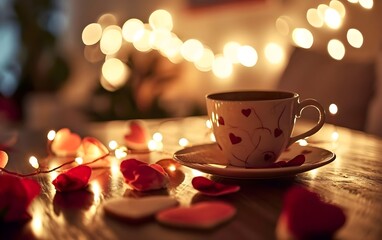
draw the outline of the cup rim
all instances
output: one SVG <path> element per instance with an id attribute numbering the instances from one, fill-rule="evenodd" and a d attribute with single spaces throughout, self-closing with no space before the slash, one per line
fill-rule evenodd
<path id="1" fill-rule="evenodd" d="M 291 99 L 298 98 L 300 94 L 293 92 L 289 91 L 275 90 L 234 90 L 232 91 L 225 91 L 209 93 L 205 95 L 205 98 L 209 100 L 219 101 L 232 102 L 242 102 L 247 101 L 245 102 L 254 101 L 259 102 L 264 101 L 268 102 L 271 101 L 275 101 Z M 237 93 L 246 94 L 254 94 L 254 93 L 258 94 L 267 95 L 271 94 L 278 95 L 278 97 L 276 97 L 268 99 L 261 98 L 257 99 L 241 99 L 229 97 L 229 95 L 235 94 L 239 94 Z"/>

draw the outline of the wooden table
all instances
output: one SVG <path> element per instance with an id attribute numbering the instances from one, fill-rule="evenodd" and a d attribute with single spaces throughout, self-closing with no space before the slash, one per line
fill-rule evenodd
<path id="1" fill-rule="evenodd" d="M 308 140 L 308 144 L 330 150 L 336 154 L 335 161 L 317 169 L 286 178 L 241 180 L 206 175 L 216 181 L 241 185 L 241 191 L 218 199 L 233 204 L 237 209 L 237 215 L 230 221 L 215 229 L 208 231 L 195 231 L 165 227 L 154 220 L 139 224 L 131 224 L 117 220 L 104 214 L 103 202 L 110 198 L 122 196 L 137 197 L 159 194 L 167 194 L 173 196 L 184 206 L 197 201 L 211 200 L 211 197 L 203 197 L 189 184 L 195 174 L 200 174 L 189 168 L 181 167 L 185 179 L 179 185 L 171 187 L 164 191 L 148 193 L 132 192 L 124 182 L 121 174 L 109 168 L 97 170 L 93 174 L 89 189 L 89 194 L 59 198 L 51 182 L 53 174 L 41 174 L 34 178 L 42 184 L 42 192 L 33 202 L 29 210 L 34 219 L 23 225 L 1 225 L 0 239 L 170 239 L 276 239 L 275 228 L 282 206 L 283 195 L 291 186 L 302 185 L 319 194 L 325 199 L 342 207 L 347 214 L 347 223 L 337 232 L 336 239 L 382 239 L 382 139 L 352 130 L 325 124 L 323 129 Z M 171 158 L 174 152 L 182 148 L 178 143 L 180 138 L 188 139 L 188 146 L 210 142 L 210 131 L 206 126 L 206 118 L 202 116 L 189 118 L 145 121 L 150 133 L 160 132 L 163 137 L 163 151 L 129 156 L 152 162 L 165 158 Z M 27 160 L 31 154 L 47 161 L 56 161 L 46 157 L 46 131 L 31 131 L 27 129 L 11 131 L 17 135 L 17 142 L 9 153 L 10 160 L 7 169 L 24 172 L 32 171 Z M 74 130 L 83 136 L 94 136 L 106 144 L 112 139 L 123 145 L 123 135 L 127 130 L 127 122 L 117 121 L 118 122 L 92 123 Z M 300 131 L 308 123 L 300 123 L 295 131 Z"/>

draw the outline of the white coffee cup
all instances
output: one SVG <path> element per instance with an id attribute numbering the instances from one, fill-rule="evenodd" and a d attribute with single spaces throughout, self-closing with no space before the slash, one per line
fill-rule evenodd
<path id="1" fill-rule="evenodd" d="M 312 135 L 321 129 L 325 121 L 325 112 L 322 106 L 314 99 L 307 99 L 300 102 L 298 93 L 278 91 L 235 91 L 231 92 L 226 92 L 207 94 L 206 99 L 207 111 L 212 124 L 216 141 L 230 165 L 249 168 L 258 167 L 266 167 L 275 162 L 282 152 L 294 142 Z M 296 136 L 291 136 L 296 121 L 305 107 L 313 107 L 317 109 L 319 114 L 319 119 L 315 126 L 309 130 Z"/>

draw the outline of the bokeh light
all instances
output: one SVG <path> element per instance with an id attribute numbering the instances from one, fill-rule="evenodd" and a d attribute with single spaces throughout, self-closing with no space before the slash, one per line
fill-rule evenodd
<path id="1" fill-rule="evenodd" d="M 196 39 L 190 39 L 186 41 L 185 41 L 181 47 L 180 52 L 184 59 L 188 61 L 193 62 L 197 61 L 203 56 L 204 50 L 203 44 L 198 40 Z"/>
<path id="2" fill-rule="evenodd" d="M 361 32 L 358 29 L 352 28 L 347 31 L 347 38 L 348 42 L 352 47 L 356 48 L 360 48 L 363 44 L 363 36 Z"/>
<path id="3" fill-rule="evenodd" d="M 283 48 L 279 45 L 275 43 L 268 43 L 265 47 L 265 49 L 264 50 L 266 59 L 272 64 L 280 64 L 284 59 L 284 53 Z"/>
<path id="4" fill-rule="evenodd" d="M 121 29 L 119 26 L 115 25 L 111 25 L 111 26 L 106 27 L 103 32 L 100 42 L 100 48 L 102 52 L 106 55 L 114 54 L 114 53 L 118 52 L 122 45 L 122 34 Z"/>
<path id="5" fill-rule="evenodd" d="M 322 19 L 318 13 L 317 9 L 313 8 L 310 9 L 308 9 L 306 16 L 306 18 L 309 24 L 314 27 L 318 28 L 322 27 L 324 23 L 323 18 Z"/>
<path id="6" fill-rule="evenodd" d="M 102 74 L 105 79 L 106 80 L 113 86 L 117 88 L 122 86 L 126 83 L 128 75 L 130 71 L 126 65 L 120 60 L 116 58 L 110 58 L 105 61 L 102 67 Z"/>
<path id="7" fill-rule="evenodd" d="M 215 56 L 212 67 L 212 71 L 213 73 L 216 77 L 224 79 L 230 77 L 233 71 L 233 67 L 231 62 L 227 58 L 222 55 L 215 55 Z"/>
<path id="8" fill-rule="evenodd" d="M 251 67 L 255 66 L 258 60 L 258 55 L 256 50 L 252 47 L 248 45 L 243 45 L 245 46 L 240 46 L 238 50 L 237 56 L 240 63 L 241 64 L 246 67 Z"/>
<path id="9" fill-rule="evenodd" d="M 138 19 L 134 18 L 128 20 L 123 24 L 122 31 L 122 35 L 125 40 L 129 42 L 133 42 L 141 38 L 144 32 L 144 25 L 142 21 Z"/>
<path id="10" fill-rule="evenodd" d="M 102 28 L 100 24 L 96 23 L 92 23 L 88 25 L 87 25 L 82 32 L 82 40 L 85 45 L 91 45 L 95 44 L 99 41 L 100 41 L 102 34 Z"/>
<path id="11" fill-rule="evenodd" d="M 238 51 L 240 47 L 240 44 L 234 41 L 230 41 L 225 44 L 223 48 L 223 55 L 227 58 L 233 63 L 239 63 L 238 56 Z"/>
<path id="12" fill-rule="evenodd" d="M 292 34 L 292 38 L 295 44 L 300 47 L 307 49 L 311 48 L 312 44 L 313 46 L 314 39 L 312 34 L 308 29 L 302 28 L 297 28 L 293 30 Z"/>
<path id="13" fill-rule="evenodd" d="M 154 29 L 160 29 L 164 30 L 171 31 L 173 27 L 173 23 L 171 14 L 167 11 L 162 9 L 155 10 L 157 11 L 152 12 L 149 18 L 149 23 L 153 30 Z"/>
<path id="14" fill-rule="evenodd" d="M 333 59 L 338 60 L 342 60 L 345 55 L 345 47 L 341 41 L 337 39 L 334 39 L 330 40 L 327 46 L 327 49 L 329 54 Z"/>

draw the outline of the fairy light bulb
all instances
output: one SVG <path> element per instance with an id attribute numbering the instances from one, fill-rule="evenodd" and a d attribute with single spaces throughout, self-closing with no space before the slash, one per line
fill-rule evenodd
<path id="1" fill-rule="evenodd" d="M 56 133 L 54 130 L 50 130 L 47 135 L 47 139 L 50 141 L 53 141 L 55 139 Z"/>
<path id="2" fill-rule="evenodd" d="M 82 164 L 83 162 L 83 158 L 81 157 L 77 157 L 76 156 L 75 161 L 77 164 Z"/>
<path id="3" fill-rule="evenodd" d="M 115 140 L 111 140 L 108 145 L 111 150 L 115 150 L 118 146 L 118 144 Z"/>
<path id="4" fill-rule="evenodd" d="M 39 167 L 38 159 L 34 156 L 32 156 L 29 158 L 29 162 L 32 167 L 36 169 L 40 168 Z"/>
<path id="5" fill-rule="evenodd" d="M 330 103 L 329 110 L 330 114 L 334 115 L 337 114 L 338 110 L 338 108 L 336 104 L 332 103 L 331 105 Z"/>
<path id="6" fill-rule="evenodd" d="M 126 157 L 127 155 L 127 148 L 125 147 L 118 147 L 120 148 L 116 148 L 115 151 L 115 157 L 118 159 L 122 159 Z"/>
<path id="7" fill-rule="evenodd" d="M 185 138 L 180 138 L 178 142 L 180 146 L 185 147 L 189 144 L 189 141 Z"/>
<path id="8" fill-rule="evenodd" d="M 159 132 L 155 132 L 153 135 L 153 140 L 157 142 L 161 142 L 163 139 L 163 135 L 160 133 Z"/>

